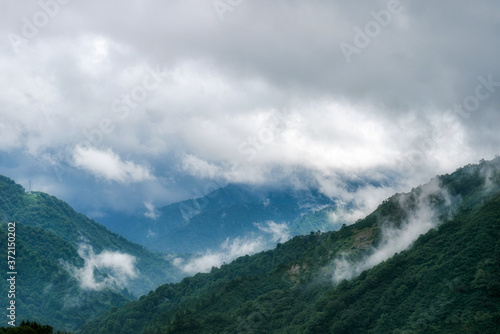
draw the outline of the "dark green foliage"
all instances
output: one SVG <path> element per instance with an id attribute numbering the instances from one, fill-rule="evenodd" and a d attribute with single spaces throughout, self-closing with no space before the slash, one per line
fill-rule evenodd
<path id="1" fill-rule="evenodd" d="M 345 226 L 336 232 L 316 233 L 294 238 L 271 251 L 240 258 L 207 274 L 200 274 L 176 284 L 164 285 L 138 301 L 130 303 L 91 322 L 83 328 L 83 333 L 287 333 L 498 333 L 500 326 L 500 214 L 499 159 L 488 163 L 464 168 L 451 175 L 440 178 L 453 197 L 450 212 L 443 196 L 436 194 L 426 194 L 427 186 L 418 187 L 409 194 L 397 194 L 380 205 L 374 213 L 353 225 Z M 423 195 L 442 221 L 438 230 L 431 230 L 417 239 L 411 248 L 398 254 L 349 281 L 345 280 L 337 284 L 332 281 L 332 260 L 345 252 L 354 260 L 370 253 L 372 247 L 381 241 L 381 228 L 389 223 L 398 226 L 411 216 Z"/>
<path id="2" fill-rule="evenodd" d="M 84 240 L 91 245 L 97 254 L 104 250 L 113 251 L 118 251 L 136 256 L 138 268 L 144 275 L 130 287 L 137 295 L 145 293 L 154 288 L 159 284 L 167 282 L 177 281 L 183 276 L 171 264 L 162 257 L 154 254 L 137 244 L 130 242 L 121 236 L 108 230 L 103 226 L 81 214 L 76 212 L 66 203 L 52 196 L 40 192 L 26 193 L 22 187 L 4 176 L 0 176 L 0 221 L 7 222 L 15 221 L 26 225 L 39 227 L 52 232 L 76 247 Z"/>
<path id="3" fill-rule="evenodd" d="M 26 193 L 22 187 L 4 176 L 0 176 L 0 247 L 7 251 L 7 222 L 16 222 L 16 269 L 18 273 L 16 283 L 19 288 L 16 294 L 16 313 L 18 317 L 49 323 L 57 329 L 73 330 L 113 307 L 118 307 L 142 294 L 146 293 L 161 284 L 179 280 L 181 275 L 168 261 L 158 254 L 153 254 L 141 246 L 130 242 L 83 215 L 76 212 L 68 205 L 52 196 L 40 192 Z M 106 251 L 117 251 L 135 256 L 137 268 L 140 274 L 129 284 L 128 289 L 105 289 L 100 291 L 84 290 L 80 288 L 80 283 L 69 273 L 68 266 L 80 268 L 84 265 L 84 260 L 77 254 L 80 243 L 91 245 L 96 254 Z M 7 255 L 0 257 L 0 267 L 7 269 Z M 0 291 L 7 291 L 7 280 L 0 280 Z M 0 298 L 1 305 L 8 305 L 6 292 Z M 7 317 L 1 317 L 0 325 L 7 325 Z M 104 277 L 106 272 L 99 272 Z"/>
<path id="4" fill-rule="evenodd" d="M 18 318 L 29 318 L 38 321 L 48 322 L 60 329 L 73 330 L 82 325 L 88 320 L 93 318 L 114 306 L 120 306 L 131 299 L 122 293 L 110 290 L 100 291 L 85 291 L 80 289 L 77 281 L 65 268 L 64 262 L 78 267 L 83 266 L 83 261 L 78 255 L 76 250 L 72 245 L 55 234 L 42 229 L 17 223 L 16 228 L 16 288 L 16 314 Z M 7 241 L 7 224 L 0 224 L 0 240 Z M 7 257 L 0 257 L 0 268 L 7 268 Z M 2 280 L 0 287 L 2 291 L 7 291 L 7 280 Z M 0 300 L 3 305 L 7 305 L 9 301 L 5 293 Z M 7 318 L 2 319 L 2 324 L 6 326 Z"/>
<path id="5" fill-rule="evenodd" d="M 59 331 L 55 332 L 52 327 L 48 325 L 44 325 L 34 322 L 27 320 L 22 320 L 19 326 L 15 327 L 0 327 L 0 334 L 72 334 L 68 332 L 63 332 Z"/>

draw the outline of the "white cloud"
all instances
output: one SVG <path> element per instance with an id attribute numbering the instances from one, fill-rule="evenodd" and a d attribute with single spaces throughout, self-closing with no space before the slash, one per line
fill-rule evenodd
<path id="1" fill-rule="evenodd" d="M 379 186 L 367 185 L 359 188 L 352 192 L 347 192 L 344 190 L 332 193 L 332 196 L 340 199 L 339 206 L 339 210 L 331 213 L 330 218 L 333 222 L 337 222 L 342 221 L 348 225 L 356 222 L 356 220 L 363 218 L 375 210 L 380 204 L 384 200 L 390 197 L 397 191 L 402 191 L 409 185 L 415 186 L 411 183 L 407 184 L 403 184 L 388 186 Z M 342 203 L 347 201 L 353 206 L 347 210 L 342 204 Z M 326 183 L 319 183 L 323 185 Z"/>
<path id="2" fill-rule="evenodd" d="M 77 146 L 74 151 L 73 160 L 75 166 L 79 168 L 87 171 L 98 177 L 122 183 L 139 182 L 143 181 L 154 180 L 154 177 L 151 173 L 149 168 L 136 164 L 131 161 L 122 161 L 120 157 L 110 149 L 104 151 L 89 147 L 85 148 L 81 146 Z"/>
<path id="3" fill-rule="evenodd" d="M 328 213 L 329 223 L 333 226 L 338 226 L 340 223 L 348 225 L 355 223 L 357 220 L 362 218 L 366 216 L 366 210 L 357 208 L 346 208 L 345 202 L 338 200 L 336 204 L 336 209 Z"/>
<path id="4" fill-rule="evenodd" d="M 85 244 L 80 244 L 78 254 L 84 259 L 85 263 L 82 268 L 77 268 L 71 265 L 65 264 L 68 270 L 80 283 L 82 289 L 99 291 L 105 288 L 121 288 L 126 287 L 130 279 L 134 279 L 138 276 L 135 266 L 136 258 L 128 254 L 117 252 L 105 251 L 99 254 L 94 253 L 92 246 Z M 100 273 L 96 273 L 97 269 Z"/>
<path id="5" fill-rule="evenodd" d="M 285 223 L 279 224 L 272 221 L 269 221 L 264 224 L 256 224 L 259 230 L 270 234 L 271 236 L 271 240 L 273 243 L 280 242 L 285 242 L 289 240 L 291 236 L 290 234 L 288 225 Z"/>
<path id="6" fill-rule="evenodd" d="M 203 178 L 214 178 L 220 176 L 221 171 L 218 167 L 207 162 L 193 155 L 189 154 L 184 154 L 182 161 L 182 169 L 192 175 Z"/>
<path id="7" fill-rule="evenodd" d="M 180 258 L 173 258 L 172 263 L 186 273 L 191 275 L 200 272 L 209 272 L 212 267 L 218 267 L 224 263 L 228 263 L 238 257 L 246 255 L 251 255 L 265 249 L 266 244 L 263 238 L 259 237 L 260 238 L 248 239 L 250 240 L 237 238 L 231 241 L 229 238 L 220 246 L 219 250 L 214 252 L 210 250 L 205 253 L 205 254 L 191 258 L 187 260 L 184 260 Z"/>
<path id="8" fill-rule="evenodd" d="M 204 254 L 192 257 L 188 259 L 176 258 L 171 258 L 170 261 L 177 267 L 186 273 L 191 275 L 200 272 L 209 272 L 212 267 L 218 267 L 224 263 L 228 263 L 237 258 L 246 255 L 251 255 L 275 247 L 277 242 L 285 242 L 290 239 L 290 235 L 288 227 L 285 223 L 280 224 L 270 221 L 263 224 L 256 224 L 259 230 L 265 233 L 259 236 L 250 235 L 242 238 L 238 237 L 232 240 L 228 238 L 220 246 L 216 251 L 209 250 Z"/>
<path id="9" fill-rule="evenodd" d="M 70 202 L 86 203 L 92 211 L 121 205 L 121 209 L 131 207 L 122 184 L 151 180 L 161 189 L 154 198 L 147 196 L 150 189 L 135 189 L 134 210 L 141 210 L 145 197 L 155 202 L 185 198 L 186 179 L 220 178 L 232 182 L 259 184 L 296 182 L 306 170 L 325 192 L 336 189 L 334 173 L 367 174 L 390 172 L 398 182 L 405 178 L 412 179 L 403 185 L 408 189 L 435 175 L 498 153 L 500 138 L 498 134 L 500 89 L 494 85 L 495 90 L 467 119 L 453 113 L 458 120 L 451 125 L 444 116 L 447 109 L 464 102 L 464 97 L 475 93 L 479 76 L 492 76 L 495 83 L 500 80 L 497 63 L 499 48 L 493 41 L 497 36 L 498 2 L 487 0 L 472 3 L 462 2 L 453 7 L 454 15 L 445 15 L 450 7 L 439 3 L 406 2 L 402 13 L 348 65 L 339 47 L 340 41 L 353 42 L 355 25 L 362 26 L 369 18 L 369 10 L 358 4 L 339 1 L 271 3 L 260 0 L 252 1 L 232 12 L 221 22 L 210 1 L 157 1 L 138 6 L 138 1 L 111 1 L 102 4 L 98 13 L 94 2 L 81 1 L 62 6 L 57 15 L 32 38 L 28 39 L 29 50 L 16 55 L 7 37 L 0 40 L 0 153 L 22 155 L 15 167 L 0 166 L 0 171 L 14 178 L 32 178 L 33 171 L 27 168 L 33 158 L 39 159 L 38 172 L 50 183 L 59 182 L 60 193 Z M 41 9 L 38 4 L 17 1 L 0 14 L 0 33 L 6 37 L 10 33 L 22 34 L 23 17 L 30 18 Z M 82 174 L 54 174 L 51 170 L 69 165 L 120 184 L 106 185 L 117 196 L 109 197 L 99 180 L 84 180 L 91 193 L 84 199 L 76 186 Z M 143 98 L 138 90 L 157 67 L 163 70 L 158 86 Z M 90 135 L 99 142 L 96 149 L 83 149 L 81 145 Z M 107 119 L 113 122 L 114 131 L 105 134 L 100 128 L 100 122 Z M 373 3 L 370 9 L 377 11 L 385 7 L 387 3 Z M 120 106 L 126 113 L 113 107 L 116 100 L 122 101 Z M 260 18 L 260 25 L 252 24 L 255 16 Z M 12 157 L 6 157 L 4 166 L 12 162 Z M 105 167 L 95 159 L 109 162 Z M 118 11 L 124 15 L 104 15 Z"/>

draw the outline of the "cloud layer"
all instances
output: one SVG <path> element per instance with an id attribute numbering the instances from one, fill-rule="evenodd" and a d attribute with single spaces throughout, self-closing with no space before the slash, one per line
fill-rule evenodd
<path id="1" fill-rule="evenodd" d="M 75 148 L 73 160 L 76 167 L 87 171 L 98 177 L 108 180 L 115 181 L 122 183 L 135 182 L 139 182 L 154 179 L 147 167 L 141 166 L 129 161 L 122 161 L 119 156 L 109 149 L 105 151 L 101 151 L 94 148 L 84 148 L 79 146 Z"/>
<path id="2" fill-rule="evenodd" d="M 374 1 L 367 5 L 340 1 L 276 2 L 257 1 L 229 2 L 230 9 L 222 13 L 209 1 L 108 1 L 98 4 L 79 1 L 43 0 L 39 2 L 16 2 L 0 13 L 0 172 L 25 183 L 32 179 L 35 190 L 49 190 L 89 213 L 107 209 L 140 210 L 146 200 L 162 204 L 190 197 L 190 190 L 211 179 L 254 184 L 312 184 L 333 195 L 342 191 L 342 175 L 394 180 L 392 190 L 407 190 L 437 174 L 483 158 L 492 158 L 498 151 L 500 140 L 496 125 L 500 123 L 500 73 L 498 69 L 500 5 L 494 0 L 466 1 Z M 347 58 L 341 46 L 349 44 L 358 50 Z"/>

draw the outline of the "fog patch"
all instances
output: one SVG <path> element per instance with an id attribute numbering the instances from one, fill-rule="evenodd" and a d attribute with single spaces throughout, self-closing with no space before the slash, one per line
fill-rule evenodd
<path id="1" fill-rule="evenodd" d="M 271 242 L 285 242 L 289 240 L 291 236 L 288 225 L 285 223 L 279 224 L 272 221 L 269 221 L 264 224 L 256 223 L 255 224 L 260 231 L 264 232 L 269 234 L 271 238 Z"/>
<path id="2" fill-rule="evenodd" d="M 191 275 L 201 272 L 209 272 L 214 267 L 218 267 L 224 263 L 228 263 L 238 257 L 246 255 L 251 255 L 263 250 L 266 244 L 263 237 L 259 237 L 254 239 L 248 240 L 237 238 L 231 241 L 229 237 L 221 245 L 217 251 L 208 250 L 205 254 L 194 257 L 189 259 L 175 258 L 171 260 L 172 264 L 186 273 Z"/>
<path id="3" fill-rule="evenodd" d="M 338 199 L 335 204 L 335 210 L 328 212 L 328 221 L 331 226 L 337 226 L 341 224 L 351 225 L 358 220 L 366 216 L 366 210 L 362 209 L 352 206 L 348 205 L 345 201 Z"/>
<path id="4" fill-rule="evenodd" d="M 498 160 L 499 162 L 498 156 L 496 159 L 497 163 L 487 163 L 483 160 L 480 161 L 479 170 L 480 176 L 484 178 L 484 185 L 485 191 L 492 191 L 497 190 L 500 179 Z"/>
<path id="5" fill-rule="evenodd" d="M 327 177 L 317 178 L 317 184 L 321 192 L 330 198 L 335 199 L 335 205 L 336 209 L 329 214 L 329 219 L 332 226 L 337 226 L 339 223 L 349 225 L 354 224 L 356 221 L 365 217 L 376 209 L 381 202 L 391 196 L 396 192 L 404 190 L 400 187 L 395 185 L 380 185 L 365 184 L 353 189 L 349 189 L 349 181 L 346 181 L 343 177 L 335 175 L 330 175 Z M 382 175 L 372 175 L 373 180 L 378 180 L 382 184 L 388 183 Z M 352 180 L 357 180 L 354 176 Z"/>
<path id="6" fill-rule="evenodd" d="M 105 251 L 99 254 L 95 254 L 91 245 L 85 244 L 79 244 L 78 255 L 86 262 L 82 268 L 78 268 L 68 263 L 64 263 L 64 266 L 74 278 L 78 280 L 81 288 L 87 290 L 99 291 L 108 288 L 125 288 L 128 284 L 129 280 L 137 277 L 137 272 L 135 266 L 136 258 L 131 255 L 119 252 Z"/>
<path id="7" fill-rule="evenodd" d="M 413 203 L 410 199 L 411 194 L 401 195 L 399 204 L 408 214 L 407 219 L 398 225 L 391 222 L 387 222 L 382 226 L 381 235 L 381 240 L 378 246 L 374 248 L 369 255 L 359 260 L 352 260 L 348 254 L 343 254 L 333 261 L 333 265 L 334 271 L 332 275 L 333 281 L 337 283 L 345 279 L 351 279 L 357 276 L 364 271 L 373 267 L 382 262 L 387 260 L 397 253 L 405 250 L 411 247 L 415 240 L 421 235 L 438 226 L 443 220 L 439 218 L 446 212 L 449 217 L 452 199 L 446 190 L 441 188 L 437 179 L 434 179 L 428 184 L 420 188 L 420 192 Z M 436 201 L 441 201 L 441 205 L 436 205 Z"/>
<path id="8" fill-rule="evenodd" d="M 289 226 L 285 223 L 279 224 L 272 221 L 269 221 L 263 224 L 255 224 L 264 234 L 257 236 L 253 235 L 243 238 L 238 237 L 234 239 L 227 238 L 219 247 L 217 250 L 209 250 L 202 254 L 186 259 L 178 257 L 174 257 L 169 259 L 172 264 L 186 273 L 192 275 L 201 272 L 209 272 L 214 267 L 219 267 L 225 263 L 229 263 L 235 259 L 242 256 L 254 254 L 274 247 L 277 242 L 285 242 L 289 240 L 291 236 L 289 230 Z"/>

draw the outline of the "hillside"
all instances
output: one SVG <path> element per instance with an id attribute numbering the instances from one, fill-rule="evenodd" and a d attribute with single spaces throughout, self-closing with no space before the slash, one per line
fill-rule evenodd
<path id="1" fill-rule="evenodd" d="M 273 250 L 241 258 L 208 274 L 200 274 L 176 284 L 164 285 L 141 299 L 104 315 L 82 328 L 84 333 L 329 333 L 498 333 L 500 321 L 500 158 L 493 161 L 467 166 L 450 175 L 441 176 L 407 194 L 397 194 L 385 201 L 369 216 L 336 232 L 318 233 L 296 237 Z"/>
<path id="2" fill-rule="evenodd" d="M 36 320 L 53 325 L 58 329 L 73 330 L 98 314 L 112 307 L 116 307 L 151 290 L 164 283 L 177 281 L 183 276 L 166 259 L 145 249 L 108 230 L 103 226 L 75 211 L 66 203 L 52 196 L 39 192 L 28 193 L 19 185 L 5 176 L 0 176 L 0 221 L 2 228 L 0 234 L 0 246 L 7 250 L 7 222 L 16 222 L 16 246 L 18 269 L 18 283 L 22 288 L 17 296 L 19 320 L 24 319 Z M 2 268 L 7 268 L 7 258 L 0 259 Z M 6 291 L 7 282 L 2 280 L 0 287 Z M 6 319 L 1 319 L 0 326 L 6 325 Z M 0 299 L 7 305 L 7 295 Z"/>
<path id="3" fill-rule="evenodd" d="M 132 296 L 126 290 L 120 291 L 110 288 L 106 288 L 102 290 L 89 290 L 81 289 L 78 280 L 65 268 L 65 264 L 80 267 L 84 267 L 84 261 L 72 245 L 52 232 L 48 232 L 40 228 L 16 223 L 16 270 L 18 274 L 16 278 L 17 291 L 16 296 L 16 314 L 19 323 L 21 319 L 29 319 L 42 322 L 47 322 L 59 329 L 73 330 L 82 325 L 88 320 L 113 307 L 118 307 L 131 300 Z M 2 222 L 0 233 L 1 240 L 7 240 L 7 224 Z M 0 264 L 1 268 L 7 268 L 7 257 L 1 257 Z M 7 294 L 0 299 L 4 305 L 8 304 Z M 3 291 L 8 291 L 6 282 L 2 282 L 1 287 Z M 6 320 L 2 319 L 2 325 L 7 326 Z"/>

